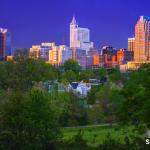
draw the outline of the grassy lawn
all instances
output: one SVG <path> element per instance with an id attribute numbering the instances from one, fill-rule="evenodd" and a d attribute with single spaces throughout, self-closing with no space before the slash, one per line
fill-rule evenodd
<path id="1" fill-rule="evenodd" d="M 109 133 L 113 139 L 114 137 L 114 139 L 123 141 L 122 139 L 126 136 L 124 135 L 128 135 L 132 133 L 132 127 L 128 127 L 124 128 L 124 130 L 118 126 L 112 126 L 114 127 L 106 126 L 94 126 L 96 127 L 92 126 L 94 127 L 81 128 L 83 127 L 77 128 L 65 128 L 62 130 L 63 134 L 63 136 L 64 140 L 68 140 L 72 138 L 73 136 L 77 134 L 79 130 L 81 130 L 83 134 L 83 138 L 86 140 L 89 145 L 95 146 L 101 143 L 103 143 L 103 142 L 106 138 Z"/>

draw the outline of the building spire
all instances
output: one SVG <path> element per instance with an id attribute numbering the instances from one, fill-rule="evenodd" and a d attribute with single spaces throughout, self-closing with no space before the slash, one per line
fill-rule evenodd
<path id="1" fill-rule="evenodd" d="M 72 20 L 71 24 L 75 24 L 73 25 L 77 24 L 75 17 L 75 16 L 74 14 Z"/>

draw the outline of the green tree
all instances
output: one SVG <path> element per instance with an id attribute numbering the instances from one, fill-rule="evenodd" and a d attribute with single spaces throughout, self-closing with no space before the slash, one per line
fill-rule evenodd
<path id="1" fill-rule="evenodd" d="M 149 105 L 150 95 L 150 73 L 150 64 L 146 64 L 142 66 L 141 67 L 139 70 L 132 72 L 125 84 L 124 89 L 123 87 L 122 93 L 125 99 L 122 103 L 119 108 L 118 117 L 121 122 L 126 123 L 131 123 L 135 125 L 146 124 L 148 128 L 149 126 L 150 128 L 150 123 L 149 116 L 150 112 L 149 108 L 150 104 Z"/>
<path id="2" fill-rule="evenodd" d="M 119 90 L 117 87 L 118 86 L 115 86 L 110 83 L 108 84 L 107 84 L 101 87 L 97 93 L 96 94 L 96 107 L 99 106 L 99 108 L 101 111 L 100 116 L 101 114 L 101 118 L 103 118 L 103 121 L 106 122 L 110 123 L 115 122 L 116 122 L 116 116 L 118 108 L 119 107 L 121 102 L 124 100 L 122 95 L 121 94 L 120 88 Z"/>
<path id="3" fill-rule="evenodd" d="M 120 69 L 114 68 L 110 70 L 109 73 L 109 77 L 110 81 L 115 82 L 122 80 L 122 75 L 119 70 Z"/>
<path id="4" fill-rule="evenodd" d="M 63 67 L 65 71 L 71 70 L 76 73 L 79 73 L 81 69 L 81 68 L 77 61 L 73 60 L 74 59 L 70 59 L 64 63 Z"/>
<path id="5" fill-rule="evenodd" d="M 79 79 L 80 81 L 83 80 L 87 82 L 90 78 L 94 78 L 94 74 L 92 70 L 86 70 L 82 71 L 79 75 Z"/>
<path id="6" fill-rule="evenodd" d="M 86 125 L 87 123 L 87 115 L 86 108 L 83 107 L 85 106 L 81 104 L 83 100 L 84 99 L 81 99 L 77 96 L 75 94 L 71 93 L 70 98 L 71 102 L 70 100 L 70 107 L 68 109 L 68 116 L 69 114 L 68 120 L 68 124 L 69 126 L 82 125 Z"/>
<path id="7" fill-rule="evenodd" d="M 57 121 L 57 116 L 54 109 L 50 106 L 50 102 L 47 95 L 44 91 L 37 89 L 33 89 L 30 93 L 29 95 L 24 95 L 20 92 L 16 92 L 10 95 L 8 100 L 3 106 L 1 110 L 0 141 L 0 149 L 19 149 L 23 150 L 32 149 L 47 149 L 54 148 L 58 139 L 60 134 Z"/>
<path id="8" fill-rule="evenodd" d="M 101 86 L 93 86 L 89 92 L 88 91 L 87 100 L 88 104 L 92 104 L 91 105 L 96 103 L 96 93 L 99 91 L 100 87 Z"/>
<path id="9" fill-rule="evenodd" d="M 105 68 L 100 68 L 98 69 L 94 69 L 93 71 L 96 77 L 100 79 L 101 79 L 107 76 L 107 72 Z"/>
<path id="10" fill-rule="evenodd" d="M 81 103 L 82 101 L 84 101 L 79 98 L 73 93 L 70 93 L 66 94 L 70 97 L 67 97 L 66 102 L 67 103 L 62 102 L 62 103 L 63 104 L 59 104 L 56 106 L 60 107 L 60 105 L 61 105 L 62 108 L 64 108 L 60 116 L 59 120 L 61 125 L 64 126 L 71 126 L 82 125 L 86 125 L 87 123 L 87 115 L 86 110 Z M 64 101 L 62 100 L 66 98 L 62 96 L 61 96 L 62 101 Z M 59 102 L 60 103 L 60 99 Z"/>
<path id="11" fill-rule="evenodd" d="M 32 88 L 33 82 L 34 81 L 38 82 L 42 81 L 53 80 L 57 79 L 58 75 L 56 70 L 50 65 L 45 63 L 45 62 L 39 60 L 27 59 L 21 59 L 17 61 L 5 62 L 0 63 L 0 88 L 7 90 L 7 89 L 20 90 L 27 90 Z"/>
<path id="12" fill-rule="evenodd" d="M 62 77 L 61 81 L 65 83 L 66 82 L 70 83 L 77 80 L 77 75 L 75 74 L 76 73 L 71 70 L 67 70 L 67 72 L 66 70 Z"/>

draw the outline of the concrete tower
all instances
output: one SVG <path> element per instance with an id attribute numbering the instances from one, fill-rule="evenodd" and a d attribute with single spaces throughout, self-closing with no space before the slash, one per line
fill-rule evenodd
<path id="1" fill-rule="evenodd" d="M 76 21 L 75 17 L 74 16 L 70 24 L 70 48 L 79 48 L 83 50 L 86 50 L 87 53 L 90 49 L 91 48 L 93 48 L 93 44 L 94 43 L 90 42 L 90 30 L 87 28 L 83 28 L 79 27 Z"/>
<path id="2" fill-rule="evenodd" d="M 141 16 L 137 23 L 135 27 L 135 42 L 134 57 L 134 61 L 139 62 L 143 62 L 150 61 L 150 17 L 145 16 Z"/>

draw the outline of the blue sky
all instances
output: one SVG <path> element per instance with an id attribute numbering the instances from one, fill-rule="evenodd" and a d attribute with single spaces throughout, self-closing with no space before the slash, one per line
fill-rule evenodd
<path id="1" fill-rule="evenodd" d="M 0 17 L 0 27 L 8 28 L 12 33 L 12 41 L 13 47 L 18 48 L 30 47 L 34 44 L 38 44 L 42 42 L 51 42 L 55 41 L 57 45 L 58 44 L 65 44 L 69 45 L 69 24 L 72 18 L 73 14 L 75 14 L 79 26 L 84 27 L 88 27 L 91 31 L 91 39 L 95 44 L 96 47 L 99 48 L 104 45 L 111 45 L 115 47 L 120 48 L 127 47 L 127 38 L 134 36 L 134 27 L 140 15 L 150 16 L 150 0 L 1 0 Z"/>

